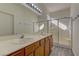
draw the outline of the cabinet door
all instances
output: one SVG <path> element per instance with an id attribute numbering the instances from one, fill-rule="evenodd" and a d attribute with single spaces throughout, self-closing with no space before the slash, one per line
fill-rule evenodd
<path id="1" fill-rule="evenodd" d="M 34 44 L 32 44 L 26 47 L 25 48 L 25 55 L 27 56 L 34 51 Z"/>
<path id="2" fill-rule="evenodd" d="M 51 49 L 53 46 L 53 40 L 52 36 L 53 35 L 49 36 L 49 40 L 50 46 L 50 51 L 51 53 Z"/>
<path id="3" fill-rule="evenodd" d="M 44 46 L 41 46 L 40 49 L 40 56 L 44 56 Z"/>
<path id="4" fill-rule="evenodd" d="M 34 52 L 32 52 L 27 56 L 34 56 Z"/>
<path id="5" fill-rule="evenodd" d="M 45 43 L 43 38 L 41 41 L 40 53 L 41 56 L 44 56 L 44 49 Z"/>
<path id="6" fill-rule="evenodd" d="M 35 56 L 44 56 L 44 46 L 41 46 L 35 50 Z"/>
<path id="7" fill-rule="evenodd" d="M 40 42 L 40 46 L 35 50 L 35 56 L 44 56 L 44 40 L 43 38 Z"/>
<path id="8" fill-rule="evenodd" d="M 52 35 L 49 37 L 51 49 L 53 46 L 53 40 Z"/>
<path id="9" fill-rule="evenodd" d="M 34 49 L 37 49 L 40 45 L 39 41 L 38 41 L 34 43 Z"/>
<path id="10" fill-rule="evenodd" d="M 24 49 L 21 49 L 17 51 L 8 55 L 9 56 L 24 56 Z"/>
<path id="11" fill-rule="evenodd" d="M 49 44 L 49 39 L 47 37 L 45 40 L 45 56 L 48 56 L 49 54 L 49 47 L 50 49 Z"/>
<path id="12" fill-rule="evenodd" d="M 28 56 L 33 55 L 35 54 L 33 53 L 39 46 L 39 42 L 40 41 L 36 42 L 30 45 L 25 48 L 25 55 L 27 56 L 30 55 Z M 31 55 L 31 53 L 32 53 L 32 54 Z"/>
<path id="13" fill-rule="evenodd" d="M 40 47 L 36 49 L 35 52 L 35 56 L 40 56 L 40 51 L 41 53 L 40 48 Z"/>

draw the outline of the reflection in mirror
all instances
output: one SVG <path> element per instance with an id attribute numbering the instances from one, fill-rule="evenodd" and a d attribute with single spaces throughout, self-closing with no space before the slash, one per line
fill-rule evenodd
<path id="1" fill-rule="evenodd" d="M 0 36 L 3 36 L 10 35 L 14 34 L 14 16 L 8 13 L 1 11 L 0 12 Z"/>
<path id="2" fill-rule="evenodd" d="M 63 30 L 67 30 L 67 26 L 64 24 L 60 22 L 59 23 L 59 27 L 57 23 L 59 22 L 58 21 L 53 19 L 52 17 L 52 23 L 57 26 L 61 29 Z"/>
<path id="3" fill-rule="evenodd" d="M 47 26 L 48 22 L 46 21 L 38 21 L 40 22 L 35 22 L 33 28 L 34 26 L 34 31 L 32 32 L 39 34 L 47 34 L 48 32 L 47 31 L 48 27 Z"/>
<path id="4" fill-rule="evenodd" d="M 42 24 L 39 29 L 41 30 L 44 29 L 44 24 Z"/>
<path id="5" fill-rule="evenodd" d="M 44 24 L 40 24 L 39 26 L 39 23 L 34 23 L 34 32 L 39 32 L 43 30 L 44 28 Z"/>

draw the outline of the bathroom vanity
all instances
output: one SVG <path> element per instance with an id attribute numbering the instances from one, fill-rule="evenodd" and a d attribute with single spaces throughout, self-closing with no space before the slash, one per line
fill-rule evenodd
<path id="1" fill-rule="evenodd" d="M 36 35 L 36 38 L 35 36 L 33 37 L 34 36 L 30 36 L 34 38 L 28 39 L 28 37 L 27 39 L 28 35 L 25 40 L 23 38 L 24 41 L 21 43 L 16 43 L 16 39 L 11 40 L 7 40 L 2 43 L 0 43 L 0 49 L 1 47 L 0 52 L 1 52 L 0 55 L 9 56 L 48 56 L 50 54 L 52 46 L 53 46 L 53 41 L 52 34 L 47 34 L 43 36 L 42 35 L 38 36 L 40 35 Z M 5 44 L 4 45 L 4 43 L 5 43 Z M 3 44 L 3 45 L 2 46 L 2 44 Z"/>

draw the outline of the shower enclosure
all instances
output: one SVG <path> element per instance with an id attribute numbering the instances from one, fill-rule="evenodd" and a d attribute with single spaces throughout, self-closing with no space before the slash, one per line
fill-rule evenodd
<path id="1" fill-rule="evenodd" d="M 71 42 L 72 44 L 71 36 L 72 38 L 71 33 L 71 23 L 72 25 L 71 20 L 70 18 L 62 18 L 64 19 L 59 19 L 59 45 L 66 48 L 71 48 Z"/>
<path id="2" fill-rule="evenodd" d="M 72 48 L 71 43 L 72 45 L 72 34 L 71 36 L 72 32 L 72 28 L 71 30 L 72 26 L 72 19 L 69 17 L 63 17 L 65 18 L 56 19 L 52 18 L 49 20 L 45 21 L 41 21 L 33 23 L 34 27 L 33 30 L 34 28 L 33 32 L 36 33 L 38 33 L 43 35 L 48 33 L 52 33 L 53 37 L 53 42 L 54 44 L 53 45 L 57 47 L 61 47 L 65 48 L 70 49 Z"/>

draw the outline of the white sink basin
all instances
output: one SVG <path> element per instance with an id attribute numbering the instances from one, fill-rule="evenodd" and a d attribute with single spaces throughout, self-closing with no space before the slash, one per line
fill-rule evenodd
<path id="1" fill-rule="evenodd" d="M 32 40 L 34 38 L 26 37 L 28 38 L 23 38 L 23 40 Z"/>
<path id="2" fill-rule="evenodd" d="M 15 44 L 24 44 L 34 40 L 35 39 L 39 37 L 35 35 L 31 36 L 27 35 L 26 37 L 25 35 L 23 39 L 19 39 L 19 38 L 13 40 L 12 43 Z"/>
<path id="3" fill-rule="evenodd" d="M 27 43 L 33 40 L 34 39 L 29 37 L 27 38 L 19 39 L 15 39 L 11 42 L 14 44 L 22 44 Z"/>

